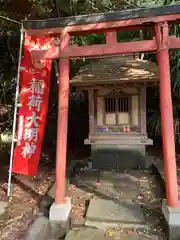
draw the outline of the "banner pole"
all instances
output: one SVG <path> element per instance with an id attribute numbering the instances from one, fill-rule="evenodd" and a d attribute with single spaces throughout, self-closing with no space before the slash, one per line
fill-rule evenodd
<path id="1" fill-rule="evenodd" d="M 15 102 L 14 112 L 13 121 L 12 138 L 11 148 L 10 157 L 9 173 L 8 180 L 8 186 L 7 195 L 10 196 L 11 194 L 11 185 L 12 171 L 13 157 L 15 141 L 16 130 L 17 114 L 18 102 L 19 94 L 20 86 L 19 88 L 20 78 L 20 69 L 21 65 L 22 51 L 23 46 L 24 32 L 23 26 L 21 24 L 21 28 L 20 33 L 21 31 L 20 42 L 19 54 L 18 65 L 16 81 L 16 85 Z"/>

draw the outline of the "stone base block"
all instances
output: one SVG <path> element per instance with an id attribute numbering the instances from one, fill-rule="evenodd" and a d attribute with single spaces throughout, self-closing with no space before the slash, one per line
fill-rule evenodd
<path id="1" fill-rule="evenodd" d="M 166 237 L 167 235 L 168 240 L 179 240 L 180 238 L 180 201 L 178 208 L 172 208 L 167 205 L 167 201 L 164 199 L 162 202 L 162 212 L 164 216 L 165 222 L 165 226 L 164 228 L 166 232 Z"/>
<path id="2" fill-rule="evenodd" d="M 51 221 L 67 221 L 68 218 L 70 214 L 71 210 L 71 201 L 69 197 L 66 197 L 65 199 L 65 203 L 61 204 L 56 204 L 54 202 L 50 208 L 49 217 L 50 222 Z"/>
<path id="3" fill-rule="evenodd" d="M 109 144 L 111 145 L 92 145 L 91 148 L 91 154 L 92 168 L 95 169 L 100 169 L 110 170 L 112 169 L 125 171 L 123 170 L 127 169 L 137 169 L 139 168 L 144 169 L 149 167 L 149 159 L 146 158 L 145 150 L 145 146 L 135 146 L 117 145 L 113 145 Z"/>

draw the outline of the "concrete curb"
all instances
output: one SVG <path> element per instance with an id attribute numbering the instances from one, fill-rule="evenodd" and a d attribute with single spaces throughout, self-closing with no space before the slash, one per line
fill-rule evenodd
<path id="1" fill-rule="evenodd" d="M 67 222 L 49 221 L 50 220 L 46 217 L 40 214 L 38 215 L 37 215 L 31 226 L 29 228 L 24 239 L 27 240 L 57 240 L 61 238 L 61 237 L 65 237 L 65 236 L 69 230 L 69 226 L 70 226 L 69 222 L 69 218 Z"/>
<path id="2" fill-rule="evenodd" d="M 160 170 L 158 166 L 155 166 L 157 165 L 153 163 L 152 167 L 152 171 L 156 176 L 157 180 L 159 183 L 161 187 L 161 197 L 163 198 L 165 197 L 166 199 L 166 193 L 165 182 L 164 175 L 163 175 L 161 170 Z"/>
<path id="3" fill-rule="evenodd" d="M 49 222 L 47 218 L 43 216 L 37 216 L 30 227 L 29 228 L 25 237 L 25 240 L 37 240 L 35 239 L 42 240 L 50 239 L 50 234 L 51 234 Z"/>
<path id="4" fill-rule="evenodd" d="M 163 188 L 164 193 L 166 194 L 165 178 L 164 171 L 164 164 L 162 160 L 160 161 L 156 164 L 154 162 L 153 166 L 153 170 L 156 175 L 157 175 L 158 179 L 160 182 L 160 184 Z M 180 200 L 180 188 L 178 188 L 179 202 Z M 177 173 L 178 175 L 178 172 Z"/>

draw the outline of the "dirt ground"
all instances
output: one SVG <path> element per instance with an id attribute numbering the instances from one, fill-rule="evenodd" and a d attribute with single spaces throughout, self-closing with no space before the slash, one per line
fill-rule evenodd
<path id="1" fill-rule="evenodd" d="M 39 211 L 39 204 L 41 200 L 44 195 L 49 189 L 55 181 L 55 170 L 51 163 L 46 162 L 45 159 L 41 159 L 39 169 L 38 176 L 35 178 L 17 175 L 14 175 L 12 179 L 13 187 L 12 195 L 9 199 L 7 210 L 4 215 L 0 216 L 0 240 L 24 240 L 24 235 L 29 226 L 32 222 L 36 213 Z M 6 197 L 7 191 L 8 165 L 8 159 L 4 159 L 1 157 L 0 167 L 1 171 L 0 178 L 0 200 L 8 200 L 7 195 Z"/>

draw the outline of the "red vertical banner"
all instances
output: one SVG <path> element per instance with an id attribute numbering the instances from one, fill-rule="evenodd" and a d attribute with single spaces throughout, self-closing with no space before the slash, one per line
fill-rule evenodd
<path id="1" fill-rule="evenodd" d="M 43 49 L 51 48 L 52 44 L 52 40 L 48 37 L 38 38 L 32 38 L 26 35 L 25 37 L 24 50 L 24 57 L 21 64 L 23 70 L 21 71 L 20 76 L 20 106 L 18 114 L 18 122 L 17 141 L 14 152 L 13 161 L 13 165 L 12 172 L 20 174 L 34 176 L 37 174 L 38 166 L 41 150 L 42 143 L 44 134 L 44 129 L 46 122 L 46 118 L 48 107 L 49 92 L 50 88 L 51 69 L 52 61 L 47 59 L 41 60 L 32 60 L 31 55 L 31 50 L 34 49 L 40 50 Z"/>

